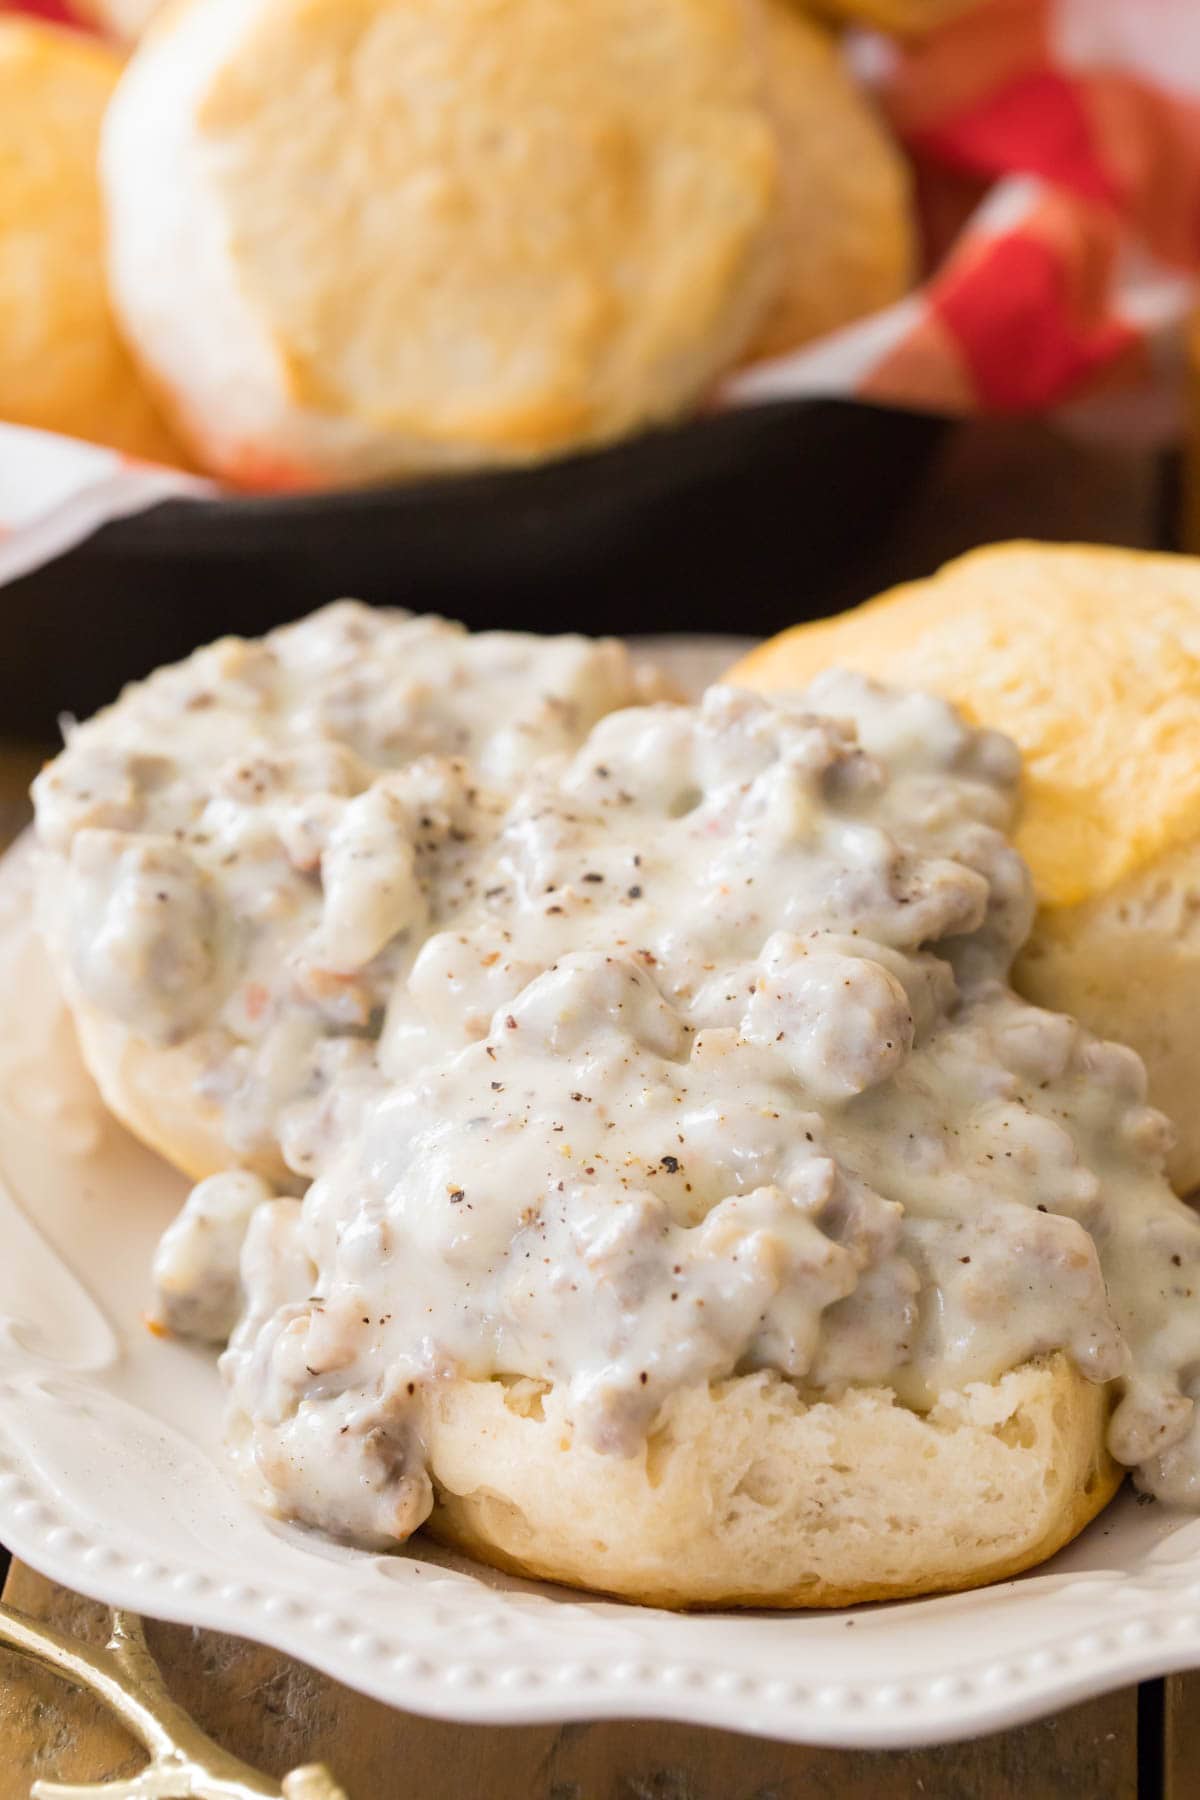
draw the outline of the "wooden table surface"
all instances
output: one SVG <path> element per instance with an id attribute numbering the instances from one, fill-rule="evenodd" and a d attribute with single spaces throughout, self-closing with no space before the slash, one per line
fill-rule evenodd
<path id="1" fill-rule="evenodd" d="M 962 1745 L 915 1753 L 857 1754 L 778 1745 L 700 1728 L 644 1723 L 489 1729 L 431 1722 L 389 1710 L 275 1653 L 219 1635 L 163 1625 L 148 1634 L 173 1690 L 200 1723 L 229 1748 L 272 1774 L 315 1758 L 329 1764 L 354 1800 L 920 1800 L 1056 1800 L 1071 1793 L 1083 1800 L 1133 1800 L 1152 1791 L 1138 1786 L 1137 1692 L 1094 1701 L 1042 1723 Z M 0 1800 L 25 1800 L 37 1775 L 80 1781 L 131 1775 L 141 1760 L 94 1702 L 0 1654 Z M 15 1565 L 5 1595 L 15 1605 L 93 1639 L 103 1635 L 103 1611 Z M 1198 1791 L 1178 1786 L 1172 1800 Z"/>
<path id="2" fill-rule="evenodd" d="M 644 1723 L 492 1728 L 448 1725 L 389 1710 L 272 1651 L 213 1633 L 151 1624 L 150 1638 L 172 1691 L 214 1737 L 253 1764 L 275 1775 L 310 1759 L 327 1761 L 354 1800 L 914 1800 L 1159 1800 L 1200 1800 L 1200 1676 L 1153 1682 L 1077 1706 L 1044 1721 L 972 1742 L 912 1753 L 848 1753 L 779 1745 L 700 1728 Z M 913 510 L 912 540 L 903 551 L 914 568 L 929 568 L 967 542 L 1020 533 L 1152 545 L 1161 535 L 1160 495 L 1146 459 L 1125 453 L 1065 452 L 1060 443 L 1027 427 L 965 431 L 949 446 L 924 501 Z M 0 1650 L 0 1800 L 25 1800 L 36 1777 L 92 1782 L 133 1774 L 141 1757 L 94 1701 Z M 93 1639 L 104 1634 L 103 1610 L 14 1563 L 3 1594 L 12 1605 Z M 28 817 L 24 791 L 40 759 L 35 748 L 0 744 L 0 843 L 14 835 Z"/>

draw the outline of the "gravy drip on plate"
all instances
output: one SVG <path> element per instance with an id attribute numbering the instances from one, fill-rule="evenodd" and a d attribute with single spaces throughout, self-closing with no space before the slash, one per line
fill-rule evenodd
<path id="1" fill-rule="evenodd" d="M 446 1379 L 504 1377 L 565 1387 L 574 1440 L 597 1454 L 636 1455 L 673 1389 L 764 1367 L 780 1370 L 815 1402 L 857 1385 L 887 1386 L 913 1407 L 1061 1348 L 1089 1378 L 1119 1383 L 1109 1443 L 1152 1493 L 1200 1503 L 1200 1444 L 1192 1416 L 1200 1359 L 1200 1224 L 1162 1177 L 1167 1122 L 1147 1107 L 1139 1059 L 1013 994 L 1007 972 L 1032 920 L 1028 872 L 1007 840 L 1019 770 L 1008 740 L 969 729 L 946 704 L 832 672 L 801 695 L 762 697 L 714 687 L 698 707 L 651 705 L 601 716 L 580 748 L 562 741 L 495 762 L 486 734 L 460 768 L 437 851 L 385 828 L 396 784 L 429 779 L 424 761 L 341 799 L 304 874 L 314 899 L 289 943 L 293 978 L 335 967 L 368 984 L 372 1016 L 356 1037 L 336 1013 L 308 1063 L 321 1074 L 272 1116 L 291 1171 L 315 1177 L 304 1198 L 264 1198 L 239 1174 L 202 1184 L 164 1244 L 158 1272 L 179 1320 L 218 1337 L 228 1323 L 233 1246 L 240 1241 L 243 1313 L 223 1363 L 232 1392 L 231 1445 L 266 1506 L 370 1545 L 403 1540 L 432 1504 L 424 1440 L 428 1396 Z M 96 1005 L 111 1005 L 98 911 L 86 900 L 77 913 L 76 963 Z M 415 882 L 397 875 L 396 840 L 431 859 Z M 368 819 L 351 858 L 336 835 L 352 807 Z M 337 741 L 365 756 L 361 727 L 343 714 Z M 157 1005 L 173 1014 L 168 982 L 150 977 Z M 279 843 L 293 825 L 281 806 L 268 825 Z"/>

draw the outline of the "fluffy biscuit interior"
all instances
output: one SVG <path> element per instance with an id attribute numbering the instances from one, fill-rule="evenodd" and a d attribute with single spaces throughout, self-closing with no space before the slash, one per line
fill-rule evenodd
<path id="1" fill-rule="evenodd" d="M 838 1401 L 806 1405 L 790 1383 L 767 1371 L 676 1393 L 637 1457 L 600 1457 L 575 1443 L 562 1392 L 529 1381 L 453 1382 L 436 1394 L 429 1424 L 431 1464 L 438 1498 L 430 1528 L 434 1535 L 504 1567 L 665 1606 L 835 1606 L 963 1587 L 1003 1578 L 1042 1561 L 1076 1534 L 1112 1498 L 1121 1478 L 1102 1446 L 1109 1398 L 1058 1354 L 941 1398 L 929 1415 L 906 1410 L 886 1389 L 852 1390 Z"/>

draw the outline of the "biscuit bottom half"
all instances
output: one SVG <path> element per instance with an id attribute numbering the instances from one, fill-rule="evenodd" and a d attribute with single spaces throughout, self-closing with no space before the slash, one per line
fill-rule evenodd
<path id="1" fill-rule="evenodd" d="M 631 1459 L 600 1455 L 573 1442 L 564 1391 L 525 1380 L 459 1381 L 439 1389 L 430 1406 L 428 1446 L 438 1499 L 427 1529 L 434 1537 L 501 1569 L 669 1608 L 833 1607 L 969 1588 L 1006 1578 L 1041 1563 L 1077 1535 L 1114 1495 L 1123 1477 L 1103 1446 L 1110 1397 L 1058 1353 L 1029 1362 L 997 1380 L 944 1394 L 927 1415 L 902 1407 L 888 1388 L 853 1390 L 834 1402 L 808 1403 L 777 1373 L 761 1372 L 675 1392 L 642 1449 Z"/>
<path id="2" fill-rule="evenodd" d="M 1044 1561 L 1079 1533 L 1115 1494 L 1123 1475 L 1104 1449 L 1110 1391 L 1086 1380 L 1057 1352 L 987 1382 L 944 1394 L 926 1415 L 903 1407 L 888 1388 L 855 1389 L 833 1402 L 806 1403 L 792 1383 L 770 1371 L 677 1390 L 642 1448 L 631 1458 L 597 1454 L 573 1439 L 565 1390 L 527 1379 L 460 1380 L 435 1387 L 426 1419 L 428 1456 L 438 1500 L 426 1531 L 500 1569 L 666 1607 L 833 1607 L 973 1587 L 1009 1577 Z M 154 1052 L 87 1010 L 77 1021 L 88 1060 L 115 1115 L 196 1179 L 228 1164 L 216 1125 L 196 1106 L 189 1046 Z"/>

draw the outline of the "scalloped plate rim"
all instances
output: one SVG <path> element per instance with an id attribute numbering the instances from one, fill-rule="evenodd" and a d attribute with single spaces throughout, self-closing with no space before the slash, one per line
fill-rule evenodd
<path id="1" fill-rule="evenodd" d="M 1171 1618 L 1168 1599 L 1128 1617 L 1118 1635 L 1159 1622 L 1168 1628 L 1157 1640 L 1152 1629 L 1136 1643 L 1102 1642 L 1078 1657 L 1078 1670 L 1055 1678 L 1032 1666 L 1014 1680 L 998 1680 L 991 1664 L 965 1675 L 960 1662 L 940 1680 L 967 1689 L 956 1696 L 906 1695 L 882 1705 L 871 1692 L 823 1697 L 819 1687 L 795 1696 L 747 1693 L 748 1680 L 723 1692 L 708 1660 L 695 1657 L 662 1671 L 637 1662 L 620 1679 L 596 1677 L 569 1689 L 514 1667 L 521 1680 L 499 1688 L 446 1676 L 465 1665 L 450 1661 L 425 1673 L 375 1675 L 365 1655 L 349 1656 L 327 1649 L 332 1634 L 318 1627 L 320 1614 L 289 1624 L 253 1614 L 250 1605 L 173 1597 L 152 1581 L 93 1570 L 83 1560 L 90 1553 L 111 1554 L 100 1539 L 82 1545 L 76 1559 L 16 1524 L 5 1505 L 5 1538 L 16 1557 L 40 1573 L 98 1601 L 164 1621 L 230 1633 L 275 1648 L 392 1707 L 463 1724 L 519 1725 L 622 1718 L 681 1722 L 830 1748 L 877 1750 L 913 1748 L 960 1740 L 1026 1723 L 1132 1683 L 1200 1666 L 1200 1612 Z M 1065 1655 L 1097 1636 L 1094 1628 L 1034 1646 L 1028 1654 Z M 12 1479 L 6 1472 L 0 1474 L 0 1505 L 4 1504 Z M 687 1624 L 705 1615 L 667 1615 Z"/>

